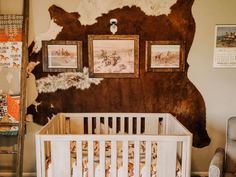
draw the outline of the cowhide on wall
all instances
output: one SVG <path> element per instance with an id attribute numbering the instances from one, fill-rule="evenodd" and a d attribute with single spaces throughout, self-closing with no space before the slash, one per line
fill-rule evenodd
<path id="1" fill-rule="evenodd" d="M 89 34 L 112 34 L 109 30 L 109 22 L 112 17 L 118 19 L 118 30 L 117 34 L 137 34 L 140 38 L 140 71 L 139 78 L 135 79 L 120 78 L 112 79 L 105 79 L 98 85 L 91 85 L 90 89 L 82 90 L 72 88 L 65 90 L 58 90 L 52 93 L 40 93 L 36 101 L 41 103 L 36 109 L 32 104 L 28 109 L 28 113 L 34 114 L 34 121 L 43 125 L 48 121 L 46 118 L 54 112 L 155 112 L 169 112 L 178 118 L 193 134 L 193 145 L 196 147 L 202 147 L 206 146 L 211 142 L 206 130 L 206 113 L 205 104 L 202 96 L 196 88 L 187 77 L 188 64 L 187 63 L 187 57 L 194 38 L 195 30 L 195 23 L 191 11 L 194 0 L 179 0 L 171 7 L 171 11 L 168 15 L 164 14 L 156 16 L 145 14 L 140 8 L 136 6 L 117 8 L 106 13 L 97 18 L 95 23 L 88 25 L 82 25 L 78 19 L 81 15 L 77 12 L 69 13 L 59 7 L 53 5 L 48 9 L 51 17 L 57 25 L 63 28 L 56 37 L 57 40 L 83 40 L 83 65 L 88 67 L 88 49 L 87 40 Z M 156 40 L 175 40 L 186 41 L 186 66 L 185 72 L 145 72 L 145 40 L 155 41 Z M 38 61 L 42 62 L 42 55 L 41 50 L 37 53 L 32 52 L 34 42 L 29 48 L 30 61 Z M 49 74 L 42 71 L 42 64 L 36 66 L 33 72 L 37 79 L 45 77 Z M 53 104 L 54 109 L 50 108 Z"/>

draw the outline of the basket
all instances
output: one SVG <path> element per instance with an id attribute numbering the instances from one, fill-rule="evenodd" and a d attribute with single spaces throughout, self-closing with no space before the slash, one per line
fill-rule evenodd
<path id="1" fill-rule="evenodd" d="M 14 110 L 18 111 L 18 108 L 13 107 L 14 103 L 15 104 L 12 98 L 9 96 L 5 94 L 0 94 L 0 135 L 5 136 L 17 136 L 18 134 L 18 127 L 14 125 L 6 125 L 3 123 L 9 123 L 9 124 L 17 122 L 13 116 L 11 116 L 16 114 L 9 114 L 9 111 L 11 111 L 11 113 L 15 113 Z M 9 109 L 9 105 L 11 105 L 11 109 Z M 6 128 L 1 128 L 4 127 Z M 4 124 L 1 124 L 2 123 Z"/>
<path id="2" fill-rule="evenodd" d="M 14 130 L 12 131 L 0 131 L 0 135 L 5 136 L 17 136 L 18 134 L 18 130 Z"/>

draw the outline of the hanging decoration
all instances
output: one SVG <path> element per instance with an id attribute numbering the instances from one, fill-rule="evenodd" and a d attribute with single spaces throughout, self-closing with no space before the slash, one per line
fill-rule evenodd
<path id="1" fill-rule="evenodd" d="M 83 70 L 83 72 L 69 72 L 61 73 L 55 76 L 51 75 L 48 75 L 48 77 L 45 77 L 37 80 L 36 83 L 37 88 L 39 93 L 47 93 L 54 92 L 60 89 L 60 90 L 64 90 L 74 87 L 77 89 L 82 89 L 80 90 L 88 89 L 92 83 L 93 84 L 97 85 L 104 79 L 100 78 L 89 78 L 89 75 L 88 68 L 84 67 Z"/>

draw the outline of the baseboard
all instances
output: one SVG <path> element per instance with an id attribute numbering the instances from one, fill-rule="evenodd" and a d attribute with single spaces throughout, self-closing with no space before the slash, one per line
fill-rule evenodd
<path id="1" fill-rule="evenodd" d="M 191 175 L 203 177 L 207 177 L 208 176 L 208 172 L 191 172 Z M 15 173 L 5 172 L 0 172 L 0 177 L 14 177 L 15 175 Z M 36 177 L 36 173 L 23 173 L 23 177 Z"/>
<path id="2" fill-rule="evenodd" d="M 204 177 L 208 177 L 208 172 L 191 172 L 191 175 L 196 176 Z"/>
<path id="3" fill-rule="evenodd" d="M 17 175 L 15 173 L 11 172 L 0 172 L 0 177 L 14 177 Z M 23 177 L 36 177 L 36 173 L 23 173 Z"/>

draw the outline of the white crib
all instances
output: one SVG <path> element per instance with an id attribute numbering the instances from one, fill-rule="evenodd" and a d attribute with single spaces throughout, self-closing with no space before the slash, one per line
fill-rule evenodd
<path id="1" fill-rule="evenodd" d="M 177 168 L 181 168 L 181 177 L 190 177 L 192 134 L 174 117 L 170 114 L 166 113 L 61 113 L 57 115 L 36 134 L 37 172 L 37 177 L 128 177 L 132 176 L 137 177 L 152 177 L 156 176 L 161 177 L 177 177 Z M 179 163 L 180 167 L 175 166 Z M 155 174 L 153 171 L 155 168 Z"/>

